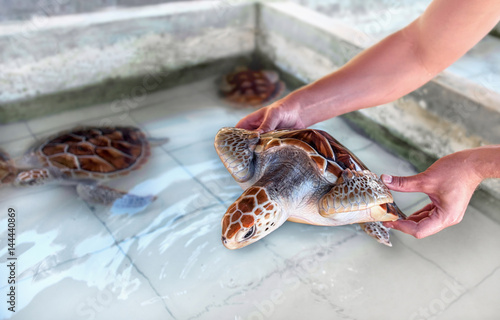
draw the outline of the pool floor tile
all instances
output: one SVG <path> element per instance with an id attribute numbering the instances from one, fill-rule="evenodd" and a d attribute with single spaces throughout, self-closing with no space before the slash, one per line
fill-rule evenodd
<path id="1" fill-rule="evenodd" d="M 162 304 L 152 304 L 143 303 L 158 297 L 158 296 L 148 280 L 130 263 L 130 259 L 116 246 L 112 246 L 111 248 L 62 264 L 18 283 L 18 308 L 15 314 L 11 319 L 45 319 L 49 320 L 60 319 L 172 319 L 167 307 Z"/>
<path id="2" fill-rule="evenodd" d="M 392 231 L 400 241 L 413 250 L 430 261 L 432 261 L 465 287 L 470 288 L 475 286 L 494 270 L 500 266 L 500 255 L 491 253 L 500 247 L 500 237 L 492 236 L 500 234 L 500 224 L 492 221 L 488 217 L 469 206 L 462 221 L 458 224 L 447 228 L 436 234 L 423 239 L 418 240 L 408 235 L 396 231 Z M 414 211 L 422 206 L 414 206 Z"/>
<path id="3" fill-rule="evenodd" d="M 16 212 L 16 253 L 19 263 L 18 274 L 19 280 L 34 275 L 46 269 L 51 268 L 61 263 L 77 258 L 113 245 L 114 240 L 104 226 L 89 209 L 85 202 L 79 200 L 74 188 L 57 188 L 43 189 L 36 193 L 30 193 L 28 202 L 20 189 L 17 196 L 0 202 L 0 210 L 6 213 L 8 208 L 14 208 Z M 5 214 L 0 221 L 0 239 L 7 239 L 7 217 Z M 1 256 L 2 260 L 6 259 L 7 251 L 7 241 L 2 241 Z"/>
<path id="4" fill-rule="evenodd" d="M 115 206 L 94 206 L 93 209 L 97 216 L 109 229 L 114 238 L 118 241 L 149 232 L 201 208 L 219 203 L 218 199 L 202 185 L 193 179 L 191 175 L 161 148 L 153 148 L 150 161 L 139 170 L 135 171 L 124 177 L 111 181 L 106 185 L 140 196 L 154 196 L 158 198 L 148 206 L 135 209 L 122 208 Z"/>
<path id="5" fill-rule="evenodd" d="M 172 155 L 178 159 L 186 169 L 202 183 L 216 196 L 223 201 L 232 200 L 234 201 L 243 191 L 229 173 L 220 160 L 214 148 L 212 140 L 206 140 L 192 144 L 188 147 L 173 151 Z"/>
<path id="6" fill-rule="evenodd" d="M 429 308 L 428 313 L 433 314 L 438 314 L 440 319 L 460 320 L 475 319 L 497 319 L 500 312 L 500 306 L 498 302 L 498 297 L 500 297 L 500 265 L 486 278 L 468 291 L 464 292 L 460 287 L 451 285 L 444 296 L 444 298 L 439 298 L 432 304 L 433 309 Z"/>
<path id="7" fill-rule="evenodd" d="M 236 114 L 232 111 L 218 106 L 204 95 L 199 93 L 198 95 L 184 97 L 170 104 L 166 101 L 165 105 L 160 105 L 133 111 L 130 115 L 147 130 L 153 136 L 163 136 L 168 137 L 172 140 L 166 147 L 167 151 L 185 147 L 202 140 L 212 139 L 220 128 L 226 126 L 234 126 L 240 117 Z M 247 111 L 242 111 L 239 115 L 243 116 Z"/>

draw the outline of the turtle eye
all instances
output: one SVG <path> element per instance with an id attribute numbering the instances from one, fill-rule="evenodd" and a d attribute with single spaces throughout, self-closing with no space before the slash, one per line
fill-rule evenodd
<path id="1" fill-rule="evenodd" d="M 245 240 L 253 236 L 255 232 L 255 226 L 254 224 L 244 236 L 243 239 Z"/>

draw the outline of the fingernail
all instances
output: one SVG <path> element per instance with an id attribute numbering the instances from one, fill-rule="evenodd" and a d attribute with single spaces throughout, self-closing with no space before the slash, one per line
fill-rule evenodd
<path id="1" fill-rule="evenodd" d="M 393 223 L 389 222 L 384 222 L 383 225 L 388 228 L 393 228 L 394 227 Z"/>
<path id="2" fill-rule="evenodd" d="M 392 183 L 393 177 L 390 175 L 384 175 L 386 174 L 382 175 L 382 181 L 387 184 L 388 184 Z"/>

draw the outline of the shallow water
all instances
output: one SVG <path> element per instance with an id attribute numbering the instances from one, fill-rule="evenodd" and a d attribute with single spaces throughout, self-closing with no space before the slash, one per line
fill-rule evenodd
<path id="1" fill-rule="evenodd" d="M 2 302 L 1 318 L 26 319 L 301 319 L 424 319 L 436 316 L 440 319 L 491 319 L 498 316 L 500 291 L 500 225 L 471 207 L 462 223 L 427 239 L 420 240 L 392 231 L 392 249 L 379 244 L 354 226 L 320 227 L 287 223 L 263 240 L 237 251 L 231 251 L 222 246 L 220 221 L 225 210 L 242 192 L 222 165 L 213 148 L 213 137 L 220 127 L 234 125 L 249 109 L 233 109 L 216 98 L 214 82 L 210 79 L 146 96 L 136 108 L 118 110 L 107 104 L 1 127 L 0 146 L 14 156 L 20 156 L 29 145 L 51 133 L 80 124 L 138 125 L 153 137 L 170 137 L 170 143 L 154 149 L 147 165 L 125 177 L 112 181 L 108 185 L 144 195 L 155 194 L 159 199 L 140 212 L 125 212 L 117 208 L 90 205 L 79 199 L 72 187 L 51 186 L 23 189 L 3 188 L 0 192 L 0 246 L 3 265 L 7 257 L 7 208 L 12 207 L 17 210 L 17 309 L 14 315 Z M 315 126 L 329 132 L 358 156 L 373 172 L 406 175 L 415 174 L 411 166 L 354 131 L 342 119 L 333 119 Z M 427 202 L 425 195 L 396 193 L 396 202 L 408 215 Z M 4 301 L 7 293 L 7 268 L 2 265 L 0 281 Z"/>

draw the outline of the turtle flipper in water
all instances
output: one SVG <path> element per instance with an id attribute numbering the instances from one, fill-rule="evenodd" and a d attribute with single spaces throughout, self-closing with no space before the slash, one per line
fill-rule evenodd
<path id="1" fill-rule="evenodd" d="M 141 208 L 146 206 L 156 200 L 156 196 L 151 195 L 147 196 L 141 196 L 132 194 L 112 188 L 95 184 L 78 183 L 76 187 L 78 195 L 84 200 L 90 203 L 105 205 L 113 205 L 122 208 Z"/>

